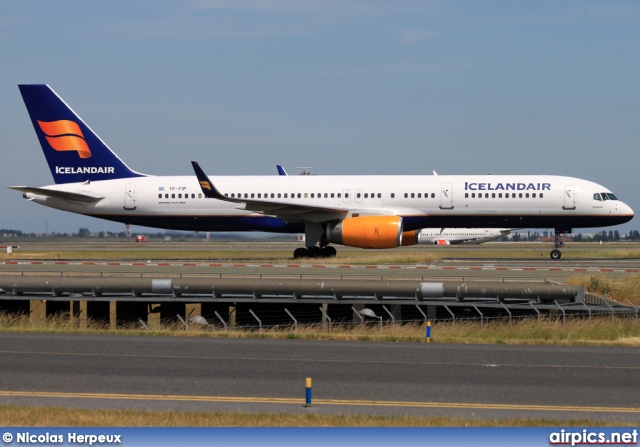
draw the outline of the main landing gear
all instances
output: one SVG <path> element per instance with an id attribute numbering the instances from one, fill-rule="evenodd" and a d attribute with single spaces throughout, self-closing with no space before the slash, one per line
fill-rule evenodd
<path id="1" fill-rule="evenodd" d="M 308 247 L 300 247 L 295 250 L 293 255 L 294 259 L 309 258 L 328 258 L 336 256 L 336 249 L 332 246 L 327 245 L 323 247 L 316 246 Z"/>
<path id="2" fill-rule="evenodd" d="M 554 249 L 550 253 L 550 258 L 553 260 L 559 260 L 561 257 L 561 252 L 559 249 L 565 246 L 564 242 L 562 240 L 563 235 L 566 233 L 570 233 L 573 231 L 570 229 L 566 230 L 560 229 L 555 229 L 554 234 Z"/>

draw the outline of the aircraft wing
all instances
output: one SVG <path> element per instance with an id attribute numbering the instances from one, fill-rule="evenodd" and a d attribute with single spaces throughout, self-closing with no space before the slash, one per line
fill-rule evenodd
<path id="1" fill-rule="evenodd" d="M 331 220 L 340 220 L 346 217 L 349 210 L 342 208 L 316 206 L 295 204 L 266 200 L 232 198 L 222 194 L 204 172 L 197 162 L 193 161 L 191 162 L 203 193 L 206 197 L 224 201 L 242 204 L 244 209 L 257 213 L 273 216 L 290 221 L 312 222 L 316 223 Z"/>
<path id="2" fill-rule="evenodd" d="M 24 186 L 12 186 L 7 188 L 25 193 L 29 193 L 44 196 L 66 200 L 89 203 L 96 202 L 104 198 L 104 196 L 102 196 L 90 193 L 78 193 L 46 188 L 40 188 Z"/>

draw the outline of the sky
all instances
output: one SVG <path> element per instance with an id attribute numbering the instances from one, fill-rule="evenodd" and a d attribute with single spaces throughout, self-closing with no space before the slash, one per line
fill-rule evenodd
<path id="1" fill-rule="evenodd" d="M 0 176 L 2 185 L 44 186 L 54 183 L 16 85 L 23 83 L 48 83 L 133 170 L 156 175 L 193 175 L 190 160 L 197 160 L 209 175 L 276 175 L 276 163 L 296 174 L 298 166 L 311 166 L 314 174 L 483 174 L 552 174 L 584 178 L 604 185 L 639 212 L 640 134 L 640 4 L 636 1 L 514 1 L 237 0 L 66 2 L 0 0 Z M 74 232 L 83 226 L 93 231 L 123 231 L 124 225 L 53 210 L 24 200 L 18 192 L 0 188 L 0 227 L 31 232 Z M 640 228 L 637 218 L 613 229 L 623 233 Z"/>

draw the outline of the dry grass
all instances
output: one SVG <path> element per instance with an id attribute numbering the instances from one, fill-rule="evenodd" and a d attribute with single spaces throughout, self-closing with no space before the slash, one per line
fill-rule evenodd
<path id="1" fill-rule="evenodd" d="M 71 241 L 63 243 L 39 242 L 15 243 L 22 248 L 14 250 L 12 255 L 7 255 L 4 251 L 0 252 L 0 261 L 36 259 L 92 259 L 96 260 L 119 259 L 157 260 L 167 259 L 198 260 L 208 262 L 231 261 L 283 263 L 292 263 L 292 251 L 300 244 L 259 242 L 249 243 L 230 243 L 195 241 L 187 243 L 177 242 L 158 242 L 139 244 L 118 242 Z M 478 246 L 462 246 L 440 247 L 431 245 L 408 247 L 386 250 L 366 250 L 343 247 L 338 247 L 338 257 L 334 259 L 302 260 L 294 261 L 307 264 L 320 263 L 329 265 L 352 264 L 416 264 L 437 262 L 444 258 L 475 258 L 479 259 L 504 258 L 518 259 L 527 258 L 548 260 L 551 243 L 489 243 Z M 640 243 L 606 243 L 602 245 L 594 243 L 570 243 L 563 251 L 563 259 L 573 259 L 640 258 Z"/>
<path id="2" fill-rule="evenodd" d="M 542 419 L 474 419 L 454 418 L 441 416 L 431 417 L 402 416 L 293 414 L 285 413 L 243 413 L 160 411 L 67 409 L 55 407 L 36 407 L 0 406 L 0 420 L 4 426 L 43 427 L 214 427 L 547 427 L 570 426 L 636 426 L 638 423 L 596 421 L 585 419 L 564 420 Z"/>
<path id="3" fill-rule="evenodd" d="M 613 278 L 606 275 L 592 275 L 582 274 L 580 275 L 574 275 L 566 279 L 564 282 L 573 285 L 583 285 L 587 291 L 591 291 L 611 298 L 622 303 L 632 302 L 636 306 L 640 306 L 640 274 L 628 274 L 622 277 Z"/>
<path id="4" fill-rule="evenodd" d="M 425 341 L 425 325 L 420 323 L 372 325 L 350 324 L 328 326 L 316 325 L 295 328 L 289 327 L 277 327 L 260 330 L 225 330 L 221 328 L 206 328 L 194 325 L 187 332 L 179 322 L 148 331 L 134 323 L 117 329 L 109 329 L 104 322 L 89 322 L 88 328 L 79 328 L 77 323 L 63 317 L 50 317 L 43 321 L 34 321 L 25 316 L 0 314 L 0 332 L 89 333 L 152 336 L 181 336 L 194 337 L 323 340 L 417 343 Z M 440 343 L 550 345 L 640 346 L 640 323 L 632 317 L 612 319 L 609 315 L 589 319 L 579 318 L 568 318 L 564 324 L 561 319 L 546 318 L 539 320 L 534 318 L 518 319 L 511 324 L 504 320 L 494 320 L 481 324 L 477 321 L 437 322 L 432 327 L 432 342 Z"/>

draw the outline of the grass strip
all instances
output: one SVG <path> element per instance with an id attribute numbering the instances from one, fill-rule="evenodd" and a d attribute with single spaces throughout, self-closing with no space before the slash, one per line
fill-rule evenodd
<path id="1" fill-rule="evenodd" d="M 411 416 L 390 416 L 351 414 L 322 415 L 317 414 L 218 412 L 159 411 L 88 409 L 73 409 L 49 406 L 22 406 L 0 405 L 0 419 L 4 426 L 11 427 L 191 427 L 525 427 L 608 426 L 637 426 L 639 421 L 596 421 L 589 419 L 579 419 L 565 420 L 520 418 L 504 419 L 458 418 L 442 416 L 429 417 Z"/>

